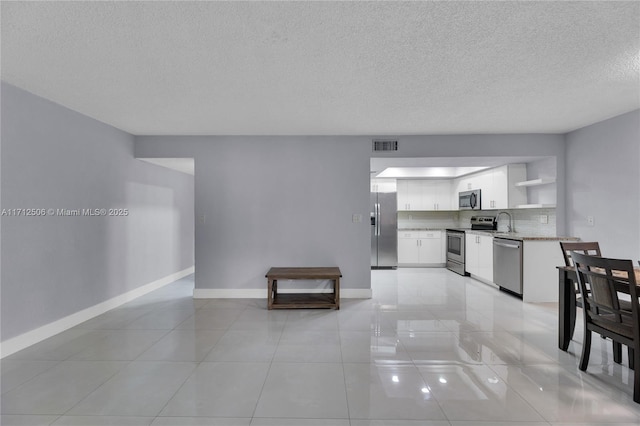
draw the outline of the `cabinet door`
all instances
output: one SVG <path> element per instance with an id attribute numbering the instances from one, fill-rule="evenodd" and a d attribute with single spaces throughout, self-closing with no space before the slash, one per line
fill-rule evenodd
<path id="1" fill-rule="evenodd" d="M 424 189 L 424 185 L 423 181 L 417 180 L 408 180 L 408 210 L 415 211 L 425 210 L 425 206 L 423 198 Z"/>
<path id="2" fill-rule="evenodd" d="M 493 237 L 489 236 L 483 236 L 479 236 L 478 253 L 478 271 L 477 275 L 482 278 L 488 281 L 493 282 Z"/>
<path id="3" fill-rule="evenodd" d="M 419 263 L 420 259 L 419 254 L 419 239 L 403 238 L 398 238 L 398 263 Z"/>
<path id="4" fill-rule="evenodd" d="M 491 188 L 490 197 L 491 203 L 490 208 L 495 209 L 504 209 L 508 208 L 508 169 L 506 165 L 492 170 L 490 188 Z"/>
<path id="5" fill-rule="evenodd" d="M 483 188 L 483 209 L 504 209 L 515 208 L 518 204 L 527 204 L 527 195 L 525 187 L 516 187 L 515 183 L 526 179 L 526 164 L 510 164 L 491 169 L 491 178 L 487 181 L 486 188 Z"/>
<path id="6" fill-rule="evenodd" d="M 397 187 L 397 209 L 401 211 L 409 210 L 409 199 L 408 180 L 398 180 L 396 185 Z"/>
<path id="7" fill-rule="evenodd" d="M 420 263 L 429 264 L 439 264 L 444 263 L 442 252 L 441 238 L 422 238 L 419 243 L 420 249 Z"/>
<path id="8" fill-rule="evenodd" d="M 492 170 L 486 170 L 488 171 L 483 171 L 477 174 L 476 181 L 478 184 L 478 186 L 481 190 L 481 209 L 492 209 L 494 195 L 493 194 L 493 174 Z"/>
<path id="9" fill-rule="evenodd" d="M 371 192 L 384 192 L 382 193 L 396 192 L 397 188 L 395 179 L 386 179 L 373 178 L 371 181 Z"/>
<path id="10" fill-rule="evenodd" d="M 411 196 L 411 210 L 435 211 L 438 210 L 451 210 L 451 202 L 452 196 L 451 191 L 452 185 L 451 181 L 445 180 L 416 180 L 409 184 L 413 186 L 413 191 L 410 190 Z"/>
<path id="11" fill-rule="evenodd" d="M 429 180 L 421 181 L 422 196 L 421 205 L 423 210 L 430 211 L 437 210 L 437 190 L 436 181 Z"/>
<path id="12" fill-rule="evenodd" d="M 452 210 L 453 205 L 452 198 L 452 182 L 449 180 L 444 180 L 442 181 L 436 181 L 436 198 L 435 202 L 437 207 L 436 210 Z M 454 208 L 457 209 L 457 202 Z"/>
<path id="13" fill-rule="evenodd" d="M 466 271 L 474 275 L 478 275 L 478 252 L 479 248 L 478 239 L 478 235 L 469 233 L 465 233 L 465 267 Z"/>
<path id="14" fill-rule="evenodd" d="M 459 183 L 458 184 L 458 191 L 456 192 L 463 192 L 471 190 L 480 188 L 479 184 L 479 180 L 477 176 L 478 175 L 472 175 L 460 179 Z"/>

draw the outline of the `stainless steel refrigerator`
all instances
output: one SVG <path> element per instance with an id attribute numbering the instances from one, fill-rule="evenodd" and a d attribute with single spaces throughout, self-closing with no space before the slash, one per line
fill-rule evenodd
<path id="1" fill-rule="evenodd" d="M 381 268 L 397 268 L 397 192 L 371 192 L 371 265 L 372 269 Z"/>

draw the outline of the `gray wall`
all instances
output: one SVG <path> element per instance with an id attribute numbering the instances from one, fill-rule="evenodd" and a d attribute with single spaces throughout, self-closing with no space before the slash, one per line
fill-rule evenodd
<path id="1" fill-rule="evenodd" d="M 3 217 L 1 225 L 2 341 L 69 315 L 194 265 L 194 197 L 193 177 L 137 160 L 133 156 L 133 136 L 2 82 L 2 115 L 1 200 L 3 209 L 34 208 L 74 209 L 91 208 L 129 208 L 128 217 Z"/>
<path id="2" fill-rule="evenodd" d="M 566 160 L 567 176 L 566 187 L 568 211 L 567 222 L 569 233 L 585 240 L 599 241 L 604 255 L 636 260 L 640 259 L 640 109 L 592 125 L 570 133 L 566 135 L 567 155 Z M 589 215 L 594 217 L 594 226 L 589 226 L 586 219 Z"/>
<path id="3" fill-rule="evenodd" d="M 369 166 L 371 155 L 371 136 L 337 136 L 329 137 L 297 136 L 275 137 L 243 136 L 138 136 L 136 140 L 136 157 L 194 157 L 196 173 L 196 289 L 255 289 L 267 286 L 264 275 L 270 266 L 339 265 L 343 273 L 342 287 L 355 289 L 370 288 Z M 389 155 L 401 157 L 503 156 L 555 156 L 564 165 L 564 140 L 562 135 L 464 135 L 460 136 L 404 136 L 399 138 L 400 151 Z M 352 214 L 362 214 L 363 223 L 352 223 Z M 558 170 L 559 178 L 563 183 L 564 170 Z"/>
<path id="4" fill-rule="evenodd" d="M 266 289 L 265 273 L 272 266 L 339 266 L 343 274 L 342 288 L 370 289 L 369 194 L 369 145 L 361 138 L 317 137 L 137 137 L 136 150 L 137 157 L 195 157 L 196 231 L 196 288 L 213 289 Z M 362 223 L 352 222 L 352 214 L 362 215 Z"/>

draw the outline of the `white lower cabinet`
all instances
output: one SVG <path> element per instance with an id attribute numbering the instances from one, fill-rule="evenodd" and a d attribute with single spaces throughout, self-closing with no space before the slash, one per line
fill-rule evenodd
<path id="1" fill-rule="evenodd" d="M 523 241 L 523 301 L 535 303 L 544 302 L 558 302 L 558 271 L 556 267 L 565 263 L 559 247 L 560 237 L 556 240 L 549 240 L 545 241 L 541 240 L 529 240 Z"/>
<path id="2" fill-rule="evenodd" d="M 493 236 L 476 234 L 467 232 L 465 235 L 465 268 L 467 272 L 476 277 L 489 282 L 493 282 Z"/>
<path id="3" fill-rule="evenodd" d="M 479 254 L 478 235 L 474 234 L 467 233 L 465 235 L 465 270 L 470 274 L 477 275 L 479 267 Z"/>
<path id="4" fill-rule="evenodd" d="M 398 264 L 415 264 L 419 263 L 419 238 L 404 238 L 398 237 Z"/>
<path id="5" fill-rule="evenodd" d="M 418 266 L 437 265 L 441 265 L 445 263 L 445 252 L 442 242 L 442 231 L 438 230 L 434 231 L 398 231 L 398 264 L 408 266 L 413 265 Z"/>

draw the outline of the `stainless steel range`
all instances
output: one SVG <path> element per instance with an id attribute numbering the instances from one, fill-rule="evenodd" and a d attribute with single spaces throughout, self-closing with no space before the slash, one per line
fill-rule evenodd
<path id="1" fill-rule="evenodd" d="M 461 275 L 468 275 L 465 270 L 465 231 L 460 229 L 447 229 L 446 232 L 447 241 L 446 262 L 446 268 Z"/>
<path id="2" fill-rule="evenodd" d="M 473 230 L 480 230 L 495 231 L 497 227 L 496 217 L 492 216 L 472 216 L 470 222 L 471 228 L 446 229 L 447 242 L 446 261 L 446 268 L 463 276 L 469 275 L 465 269 L 465 231 L 470 229 Z"/>

